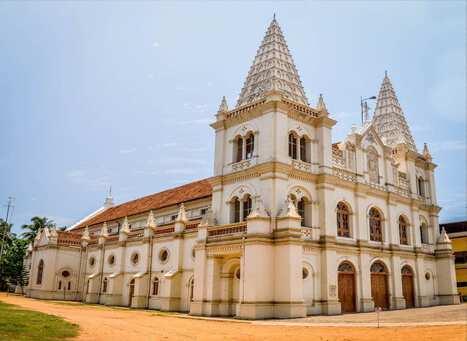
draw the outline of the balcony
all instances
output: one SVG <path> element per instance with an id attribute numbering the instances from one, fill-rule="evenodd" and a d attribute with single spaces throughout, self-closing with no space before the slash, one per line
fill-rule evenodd
<path id="1" fill-rule="evenodd" d="M 213 227 L 208 229 L 207 233 L 208 237 L 208 240 L 216 240 L 221 239 L 225 237 L 239 237 L 245 235 L 247 230 L 247 221 L 237 223 L 218 226 Z"/>

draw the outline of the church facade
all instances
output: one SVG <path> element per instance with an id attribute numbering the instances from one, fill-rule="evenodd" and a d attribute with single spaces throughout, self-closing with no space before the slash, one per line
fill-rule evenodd
<path id="1" fill-rule="evenodd" d="M 235 107 L 230 109 L 224 97 L 211 126 L 215 134 L 214 172 L 213 177 L 117 205 L 108 197 L 104 206 L 66 231 L 42 230 L 30 247 L 25 261 L 31 272 L 26 295 L 36 298 L 78 300 L 91 303 L 184 312 L 205 316 L 233 316 L 246 319 L 291 318 L 317 314 L 333 314 L 374 311 L 375 307 L 396 309 L 458 303 L 451 243 L 445 232 L 439 232 L 438 213 L 434 172 L 436 167 L 425 144 L 422 153 L 418 151 L 388 75 L 384 77 L 373 116 L 360 127 L 353 127 L 343 141 L 332 144 L 332 130 L 336 122 L 328 111 L 322 95 L 315 106 L 310 105 L 278 22 L 273 19 L 258 50 Z"/>

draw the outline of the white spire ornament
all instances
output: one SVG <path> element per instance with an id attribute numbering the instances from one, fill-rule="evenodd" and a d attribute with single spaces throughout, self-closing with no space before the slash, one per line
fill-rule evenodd
<path id="1" fill-rule="evenodd" d="M 278 91 L 282 97 L 300 104 L 309 105 L 298 73 L 284 37 L 276 19 L 273 17 L 259 48 L 249 71 L 238 99 L 236 108 L 256 101 L 264 97 L 269 91 Z"/>
<path id="2" fill-rule="evenodd" d="M 112 194 L 112 188 L 110 185 L 109 190 L 109 191 L 104 203 L 104 208 L 109 208 L 113 206 L 114 206 L 114 204 Z"/>
<path id="3" fill-rule="evenodd" d="M 225 96 L 223 96 L 221 102 L 220 106 L 219 107 L 218 112 L 227 112 L 229 110 L 228 107 L 227 101 Z"/>
<path id="4" fill-rule="evenodd" d="M 318 99 L 317 108 L 320 111 L 327 112 L 326 103 L 325 105 L 324 99 L 322 94 L 320 94 Z"/>
<path id="5" fill-rule="evenodd" d="M 398 144 L 401 143 L 405 144 L 411 151 L 416 151 L 416 146 L 405 117 L 387 73 L 385 71 L 385 76 L 382 83 L 379 94 L 373 118 L 373 125 L 380 138 L 387 146 L 394 147 Z"/>
<path id="6" fill-rule="evenodd" d="M 153 211 L 151 210 L 148 215 L 147 224 L 148 227 L 151 228 L 156 228 L 157 226 Z"/>
<path id="7" fill-rule="evenodd" d="M 422 151 L 423 156 L 427 161 L 431 161 L 432 159 L 431 153 L 430 153 L 428 148 L 427 143 L 424 143 L 423 153 Z"/>

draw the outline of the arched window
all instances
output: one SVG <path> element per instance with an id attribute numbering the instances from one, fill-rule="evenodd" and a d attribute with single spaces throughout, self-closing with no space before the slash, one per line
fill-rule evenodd
<path id="1" fill-rule="evenodd" d="M 408 225 L 404 217 L 400 215 L 399 220 L 399 228 L 400 244 L 404 245 L 408 245 Z"/>
<path id="2" fill-rule="evenodd" d="M 106 276 L 103 281 L 103 285 L 102 292 L 105 293 L 107 292 L 108 280 Z"/>
<path id="3" fill-rule="evenodd" d="M 378 261 L 376 261 L 371 265 L 370 272 L 373 273 L 387 273 L 387 271 L 386 267 L 382 262 Z"/>
<path id="4" fill-rule="evenodd" d="M 235 141 L 235 155 L 234 162 L 240 162 L 243 158 L 243 140 L 241 137 L 237 137 Z"/>
<path id="5" fill-rule="evenodd" d="M 243 215 L 242 219 L 244 222 L 251 212 L 252 208 L 252 200 L 250 195 L 247 195 L 243 201 Z"/>
<path id="6" fill-rule="evenodd" d="M 420 231 L 421 243 L 424 244 L 429 244 L 429 238 L 428 227 L 426 223 L 425 222 L 422 222 L 421 226 L 420 224 Z"/>
<path id="7" fill-rule="evenodd" d="M 231 206 L 231 221 L 232 223 L 236 223 L 240 222 L 240 200 L 237 198 L 239 197 L 236 197 L 232 199 Z"/>
<path id="8" fill-rule="evenodd" d="M 372 183 L 379 183 L 379 173 L 378 156 L 376 151 L 372 148 L 370 148 L 367 153 L 368 168 L 369 180 Z"/>
<path id="9" fill-rule="evenodd" d="M 254 136 L 251 132 L 246 138 L 246 146 L 245 144 L 246 153 L 245 157 L 246 159 L 250 159 L 253 157 L 254 147 Z"/>
<path id="10" fill-rule="evenodd" d="M 153 295 L 157 296 L 159 292 L 159 280 L 156 276 L 153 281 L 152 294 Z"/>
<path id="11" fill-rule="evenodd" d="M 69 290 L 71 290 L 71 283 L 69 280 L 67 288 Z"/>
<path id="12" fill-rule="evenodd" d="M 42 284 L 43 271 L 44 267 L 44 261 L 41 259 L 38 266 L 38 269 L 36 283 L 37 284 L 39 285 Z"/>
<path id="13" fill-rule="evenodd" d="M 302 197 L 300 201 L 297 202 L 297 211 L 301 218 L 301 225 L 304 226 L 305 226 L 305 211 L 306 199 Z"/>
<path id="14" fill-rule="evenodd" d="M 293 159 L 297 159 L 297 139 L 294 133 L 289 133 L 289 157 L 291 157 Z"/>
<path id="15" fill-rule="evenodd" d="M 337 205 L 337 235 L 341 237 L 350 237 L 350 212 L 348 207 L 345 203 L 341 202 L 340 201 Z"/>
<path id="16" fill-rule="evenodd" d="M 304 137 L 304 136 L 300 138 L 300 160 L 305 162 L 309 162 L 308 157 L 308 148 L 307 144 L 308 144 L 306 137 Z"/>
<path id="17" fill-rule="evenodd" d="M 59 281 L 58 284 L 58 290 L 61 290 L 62 285 L 62 281 Z"/>
<path id="18" fill-rule="evenodd" d="M 372 241 L 377 241 L 382 242 L 382 218 L 380 212 L 375 208 L 371 208 L 369 214 L 370 239 Z"/>
<path id="19" fill-rule="evenodd" d="M 424 187 L 424 181 L 422 177 L 418 177 L 417 180 L 417 187 L 418 195 L 422 196 L 422 198 L 425 194 Z"/>
<path id="20" fill-rule="evenodd" d="M 189 283 L 189 297 L 191 303 L 193 301 L 194 293 L 194 278 L 191 278 L 191 279 Z"/>

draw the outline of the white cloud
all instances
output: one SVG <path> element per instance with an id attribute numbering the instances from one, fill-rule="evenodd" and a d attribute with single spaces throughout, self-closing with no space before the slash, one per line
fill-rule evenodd
<path id="1" fill-rule="evenodd" d="M 159 42 L 155 41 L 156 42 L 153 42 L 152 46 L 156 48 L 160 47 L 160 46 Z"/>
<path id="2" fill-rule="evenodd" d="M 136 148 L 129 148 L 125 149 L 120 149 L 119 152 L 121 154 L 128 154 L 132 153 L 136 151 Z"/>

